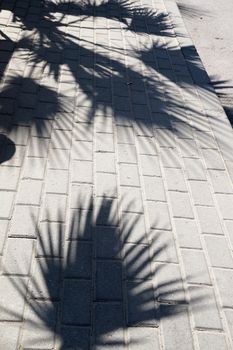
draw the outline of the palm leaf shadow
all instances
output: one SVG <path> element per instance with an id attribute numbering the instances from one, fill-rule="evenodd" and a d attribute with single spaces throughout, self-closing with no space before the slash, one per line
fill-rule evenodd
<path id="1" fill-rule="evenodd" d="M 159 261 L 159 256 L 166 248 L 166 244 L 157 243 L 157 239 L 152 242 L 144 237 L 132 243 L 132 232 L 137 230 L 138 219 L 128 223 L 126 229 L 119 229 L 120 222 L 116 222 L 112 200 L 103 198 L 97 209 L 91 202 L 87 209 L 81 209 L 84 203 L 79 203 L 71 215 L 69 228 L 66 231 L 64 223 L 42 222 L 38 231 L 38 239 L 36 252 L 29 284 L 27 278 L 20 284 L 14 279 L 8 279 L 20 297 L 26 300 L 26 309 L 21 339 L 24 348 L 43 348 L 80 349 L 85 350 L 93 347 L 104 346 L 121 349 L 124 344 L 124 331 L 129 327 L 158 327 L 161 319 L 168 317 L 174 317 L 178 313 L 186 312 L 188 304 L 183 292 L 182 281 L 175 278 L 163 278 L 163 282 L 156 281 L 156 274 L 163 273 L 163 264 L 158 264 L 154 273 L 150 268 L 152 261 Z M 5 306 L 4 312 L 11 319 L 20 320 L 22 316 Z M 154 252 L 149 256 L 149 250 L 153 242 Z"/>

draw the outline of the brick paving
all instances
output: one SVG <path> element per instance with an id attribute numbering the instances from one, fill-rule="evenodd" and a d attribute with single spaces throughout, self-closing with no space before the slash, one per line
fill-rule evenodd
<path id="1" fill-rule="evenodd" d="M 1 265 L 0 288 L 0 348 L 6 350 L 94 349 L 141 350 L 220 350 L 233 349 L 233 260 L 232 256 L 233 238 L 233 135 L 230 125 L 214 92 L 173 0 L 109 1 L 77 1 L 3 0 L 0 6 L 0 129 L 1 133 L 0 198 L 0 249 Z"/>

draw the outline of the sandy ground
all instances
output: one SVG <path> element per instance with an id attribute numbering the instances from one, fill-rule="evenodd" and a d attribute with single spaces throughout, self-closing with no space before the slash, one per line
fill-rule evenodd
<path id="1" fill-rule="evenodd" d="M 233 123 L 233 39 L 233 0 L 177 0 L 177 3 L 183 16 L 186 27 L 190 34 L 214 86 L 223 106 L 225 109 L 232 123 Z"/>

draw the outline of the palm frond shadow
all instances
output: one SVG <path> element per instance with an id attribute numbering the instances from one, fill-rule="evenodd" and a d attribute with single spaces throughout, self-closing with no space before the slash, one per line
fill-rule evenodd
<path id="1" fill-rule="evenodd" d="M 11 33 L 5 34 L 3 29 L 3 45 L 9 54 L 3 68 L 8 67 L 5 76 L 3 70 L 3 87 L 0 98 L 0 124 L 6 134 L 14 130 L 14 134 L 21 132 L 18 125 L 35 125 L 38 137 L 48 137 L 46 124 L 58 114 L 65 122 L 71 115 L 74 121 L 91 123 L 96 115 L 114 116 L 118 122 L 129 124 L 138 120 L 142 123 L 150 123 L 158 128 L 170 127 L 171 122 L 179 122 L 190 123 L 189 118 L 179 117 L 185 112 L 180 89 L 185 92 L 189 91 L 188 99 L 196 100 L 196 94 L 192 87 L 190 77 L 181 50 L 166 47 L 164 43 L 158 39 L 158 35 L 166 36 L 162 23 L 167 23 L 166 14 L 156 13 L 126 0 L 94 3 L 90 2 L 50 2 L 36 1 L 36 8 L 31 7 L 31 1 L 27 0 L 24 8 L 19 8 L 13 3 L 3 2 L 2 7 L 13 12 L 15 24 L 25 29 L 16 43 L 11 37 Z M 125 50 L 119 40 L 113 40 L 110 48 L 107 44 L 109 35 L 102 30 L 96 31 L 97 42 L 94 42 L 93 32 L 90 36 L 82 36 L 82 22 L 87 19 L 84 29 L 88 29 L 88 20 L 91 24 L 98 16 L 114 20 L 118 23 L 130 19 L 129 25 L 124 24 L 130 40 L 126 44 Z M 188 68 L 199 77 L 205 76 L 205 72 L 198 65 L 194 51 L 190 48 L 186 48 L 188 55 Z M 21 58 L 27 67 L 24 73 L 11 65 L 11 56 Z M 202 119 L 198 118 L 199 110 L 195 110 L 195 104 L 189 104 L 188 112 L 195 114 L 195 130 L 201 128 Z M 135 31 L 146 35 L 140 36 L 141 48 L 135 47 L 136 39 L 132 40 Z M 157 29 L 152 42 L 148 41 L 150 23 Z M 178 64 L 171 69 L 170 61 L 172 57 Z M 64 83 L 64 88 L 60 90 L 59 83 Z M 112 29 L 119 32 L 120 26 Z M 129 59 L 126 65 L 125 56 Z M 177 132 L 175 127 L 172 132 Z"/>
<path id="2" fill-rule="evenodd" d="M 187 312 L 188 303 L 184 295 L 182 281 L 175 278 L 166 278 L 163 265 L 155 263 L 167 245 L 151 241 L 144 237 L 133 242 L 131 236 L 133 231 L 137 230 L 138 218 L 127 224 L 127 230 L 122 229 L 116 222 L 114 208 L 111 200 L 103 198 L 97 209 L 92 204 L 86 209 L 77 209 L 83 207 L 81 202 L 69 217 L 70 225 L 66 229 L 64 223 L 42 222 L 39 227 L 36 254 L 33 264 L 30 281 L 24 277 L 20 283 L 13 278 L 9 280 L 17 295 L 26 302 L 22 335 L 22 347 L 35 349 L 43 347 L 52 349 L 56 341 L 55 348 L 64 350 L 79 349 L 86 350 L 92 347 L 105 346 L 109 349 L 114 348 L 122 349 L 124 342 L 124 333 L 128 327 L 158 327 L 161 319 L 168 317 L 175 317 L 178 313 Z M 22 316 L 6 305 L 4 311 L 7 319 L 22 320 Z M 163 275 L 163 281 L 159 282 L 157 278 L 158 273 Z M 154 247 L 153 253 L 149 253 L 152 243 Z M 156 264 L 156 270 L 151 269 L 152 264 Z M 192 301 L 198 303 L 199 297 Z"/>

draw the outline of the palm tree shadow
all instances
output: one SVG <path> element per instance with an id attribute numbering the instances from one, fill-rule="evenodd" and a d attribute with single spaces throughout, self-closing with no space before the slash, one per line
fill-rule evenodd
<path id="1" fill-rule="evenodd" d="M 140 239 L 131 243 L 132 231 L 137 230 L 138 218 L 127 224 L 127 228 L 122 230 L 121 225 L 116 218 L 115 208 L 112 200 L 103 198 L 97 207 L 91 203 L 86 209 L 82 209 L 83 202 L 78 203 L 75 210 L 71 213 L 69 221 L 70 225 L 66 228 L 64 223 L 41 222 L 38 231 L 38 241 L 29 284 L 26 279 L 21 285 L 14 279 L 8 279 L 14 290 L 25 300 L 26 306 L 21 337 L 22 347 L 31 349 L 44 348 L 48 349 L 57 348 L 65 350 L 78 349 L 84 350 L 104 346 L 108 348 L 123 348 L 125 340 L 124 332 L 133 327 L 142 327 L 157 328 L 162 318 L 171 318 L 182 312 L 187 312 L 188 303 L 184 295 L 182 280 L 175 278 L 167 278 L 163 271 L 163 265 L 157 264 L 155 271 L 151 267 L 153 262 L 159 260 L 159 256 L 166 248 L 166 244 L 159 244 L 155 239 L 153 254 L 149 253 L 151 244 L 150 240 Z M 20 320 L 22 316 L 6 305 L 4 311 L 8 319 Z M 163 275 L 163 281 L 157 282 L 157 274 Z"/>

